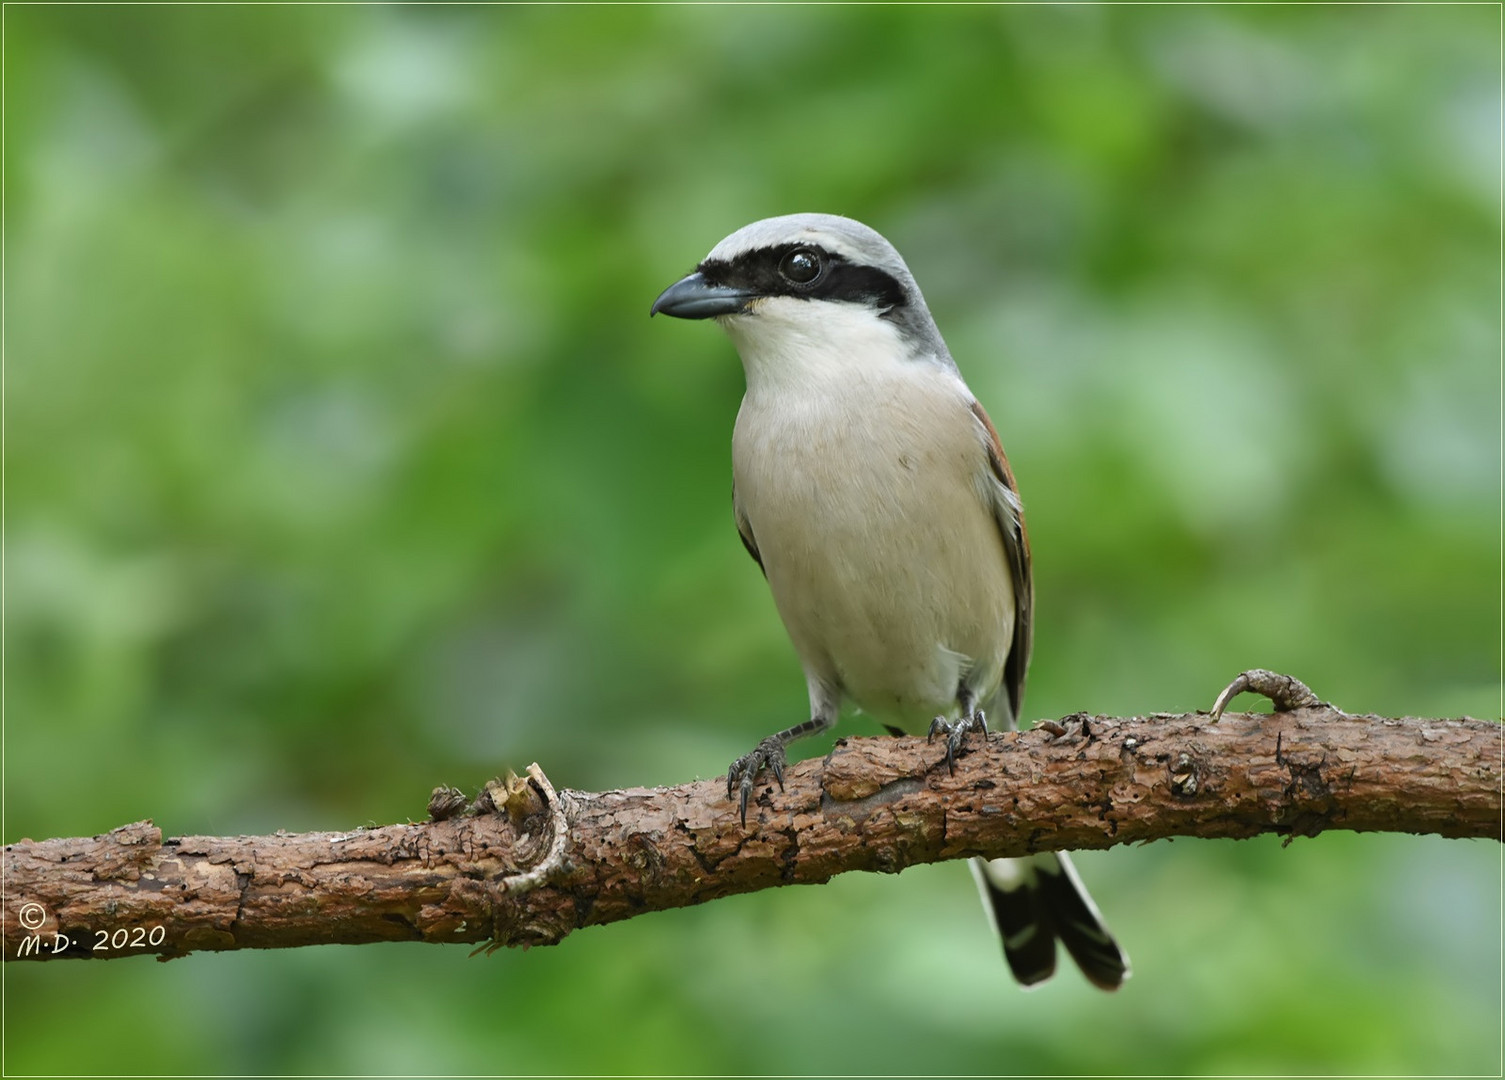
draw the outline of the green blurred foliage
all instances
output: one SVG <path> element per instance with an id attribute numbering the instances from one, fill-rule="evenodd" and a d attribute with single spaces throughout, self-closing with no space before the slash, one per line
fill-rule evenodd
<path id="1" fill-rule="evenodd" d="M 5 839 L 94 833 L 149 815 L 171 834 L 329 828 L 419 817 L 432 784 L 466 785 L 537 759 L 558 784 L 589 788 L 713 777 L 760 736 L 804 716 L 804 683 L 762 582 L 731 531 L 728 440 L 742 379 L 731 345 L 710 327 L 646 319 L 649 302 L 728 231 L 766 215 L 817 208 L 867 220 L 906 255 L 961 366 L 1003 433 L 1030 511 L 1040 599 L 1029 715 L 1204 708 L 1228 677 L 1256 664 L 1293 672 L 1351 711 L 1499 714 L 1499 10 L 1485 6 L 500 8 L 7 6 L 5 13 Z M 1493 1073 L 1500 1068 L 1500 848 L 1496 844 L 1332 834 L 1295 843 L 1179 843 L 1085 855 L 1079 861 L 1138 969 L 1121 995 L 1101 996 L 1068 972 L 1034 995 L 1012 987 L 960 864 L 750 896 L 582 933 L 557 948 L 466 959 L 465 949 L 411 945 L 4 968 L 7 1073 L 718 1072 Z"/>

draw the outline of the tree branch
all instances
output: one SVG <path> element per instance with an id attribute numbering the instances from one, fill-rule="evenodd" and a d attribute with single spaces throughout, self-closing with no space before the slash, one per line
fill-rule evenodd
<path id="1" fill-rule="evenodd" d="M 1228 715 L 1217 724 L 1205 713 L 1118 719 L 1081 714 L 1025 732 L 973 737 L 949 775 L 940 750 L 915 737 L 840 740 L 829 755 L 790 767 L 783 790 L 762 782 L 745 830 L 720 778 L 659 789 L 552 793 L 541 773 L 491 793 L 505 811 L 334 834 L 168 838 L 147 820 L 89 839 L 22 840 L 4 850 L 4 954 L 7 959 L 108 958 L 149 952 L 165 959 L 197 951 L 404 940 L 502 945 L 553 944 L 577 928 L 780 885 L 819 883 L 851 870 L 896 872 L 908 866 L 975 855 L 1012 856 L 1049 849 L 1093 849 L 1170 837 L 1314 836 L 1329 828 L 1501 839 L 1501 726 L 1487 721 L 1350 716 L 1317 702 L 1286 713 Z"/>

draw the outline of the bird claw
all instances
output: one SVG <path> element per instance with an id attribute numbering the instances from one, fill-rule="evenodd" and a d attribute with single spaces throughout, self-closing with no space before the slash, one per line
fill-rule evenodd
<path id="1" fill-rule="evenodd" d="M 758 776 L 765 768 L 771 771 L 781 790 L 783 790 L 784 771 L 787 761 L 784 743 L 778 736 L 769 736 L 761 741 L 751 752 L 735 760 L 729 768 L 727 775 L 727 797 L 732 799 L 734 791 L 740 792 L 738 798 L 741 823 L 746 826 L 748 804 Z"/>
<path id="2" fill-rule="evenodd" d="M 937 734 L 944 734 L 946 738 L 946 761 L 949 773 L 954 774 L 954 762 L 968 732 L 974 730 L 980 731 L 985 737 L 988 733 L 984 710 L 978 709 L 951 722 L 944 716 L 936 716 L 932 722 L 926 741 L 931 742 Z"/>

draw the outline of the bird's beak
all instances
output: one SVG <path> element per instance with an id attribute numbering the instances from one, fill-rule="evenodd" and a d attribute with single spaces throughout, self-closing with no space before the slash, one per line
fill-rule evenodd
<path id="1" fill-rule="evenodd" d="M 651 307 L 650 317 L 661 312 L 672 317 L 688 319 L 701 319 L 740 313 L 755 294 L 731 287 L 711 284 L 698 270 L 675 283 L 661 293 Z"/>

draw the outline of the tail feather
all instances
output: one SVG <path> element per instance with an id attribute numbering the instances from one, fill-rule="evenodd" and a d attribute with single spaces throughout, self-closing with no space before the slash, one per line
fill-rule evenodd
<path id="1" fill-rule="evenodd" d="M 1103 990 L 1116 990 L 1131 973 L 1128 959 L 1108 929 L 1065 853 L 1045 853 L 1024 859 L 972 860 L 973 872 L 1003 943 L 1005 957 L 1017 981 L 1029 988 L 1049 978 L 1056 968 L 1056 942 L 1058 938 L 1088 980 Z"/>
<path id="2" fill-rule="evenodd" d="M 1016 980 L 1025 988 L 1030 988 L 1050 978 L 1055 972 L 1057 960 L 1056 935 L 1037 882 L 1037 873 L 1029 860 L 993 860 L 971 859 L 970 865 L 1002 943 L 1005 958 Z"/>
<path id="3" fill-rule="evenodd" d="M 1061 942 L 1088 980 L 1101 989 L 1116 990 L 1131 974 L 1128 958 L 1109 931 L 1069 858 L 1060 852 L 1051 860 L 1053 867 L 1040 862 L 1038 879 L 1057 934 Z"/>

